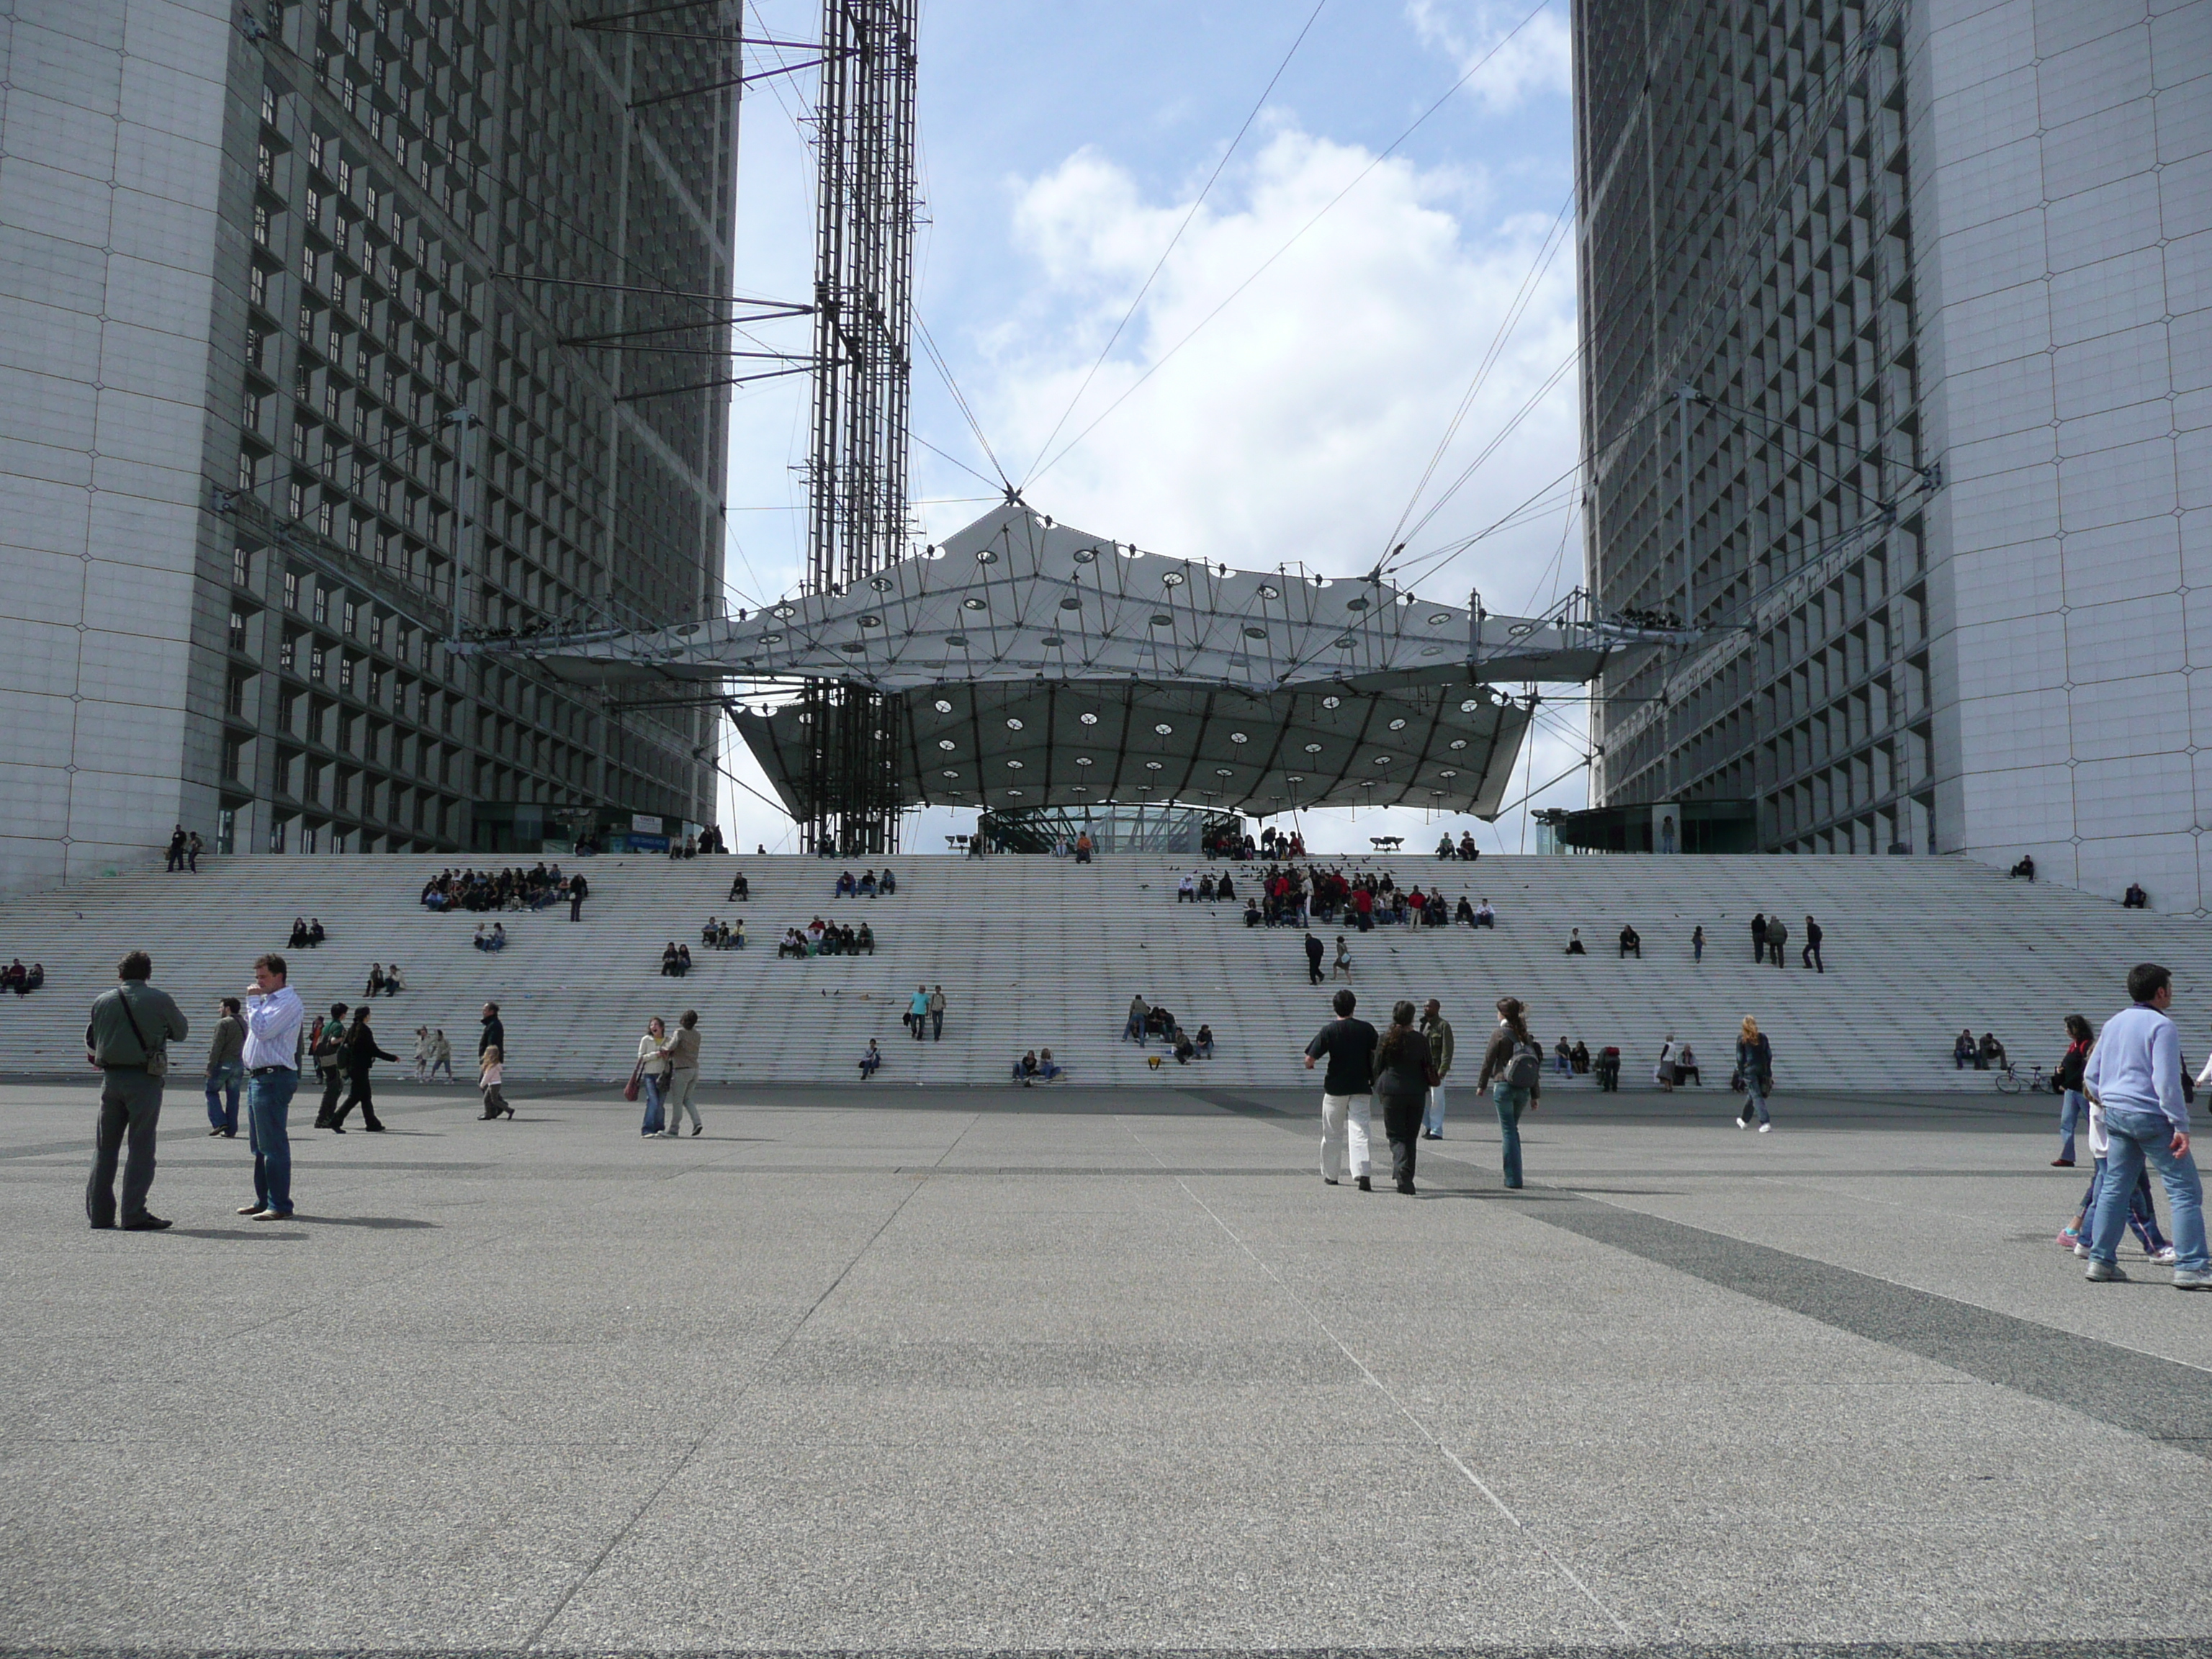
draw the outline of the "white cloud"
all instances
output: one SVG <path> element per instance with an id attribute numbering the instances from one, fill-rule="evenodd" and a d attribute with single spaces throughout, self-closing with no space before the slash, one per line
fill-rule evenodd
<path id="1" fill-rule="evenodd" d="M 1571 25 L 1563 9 L 1548 5 L 1534 15 L 1516 0 L 1408 0 L 1407 15 L 1423 41 L 1450 54 L 1465 71 L 1494 52 L 1466 88 L 1493 112 L 1509 112 L 1534 97 L 1568 94 L 1571 83 Z"/>

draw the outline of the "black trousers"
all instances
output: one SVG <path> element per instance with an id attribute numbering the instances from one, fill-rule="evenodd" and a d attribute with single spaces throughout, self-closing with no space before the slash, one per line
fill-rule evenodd
<path id="1" fill-rule="evenodd" d="M 1421 1132 L 1425 1100 L 1425 1090 L 1403 1097 L 1378 1091 L 1378 1103 L 1382 1105 L 1386 1134 L 1390 1146 L 1394 1183 L 1402 1187 L 1414 1182 L 1419 1138 Z"/>
<path id="2" fill-rule="evenodd" d="M 380 1128 L 380 1123 L 374 1112 L 370 1075 L 365 1073 L 352 1077 L 350 1089 L 343 1104 L 339 1106 L 331 1120 L 333 1126 L 342 1127 L 343 1120 L 357 1103 L 362 1108 L 364 1124 L 371 1129 Z"/>
<path id="3" fill-rule="evenodd" d="M 580 921 L 580 910 L 583 900 L 580 896 L 572 896 L 570 902 L 570 914 L 569 920 L 573 922 Z"/>
<path id="4" fill-rule="evenodd" d="M 86 1213 L 92 1226 L 105 1228 L 114 1225 L 118 1217 L 114 1188 L 118 1161 L 127 1140 L 128 1159 L 123 1169 L 121 1218 L 125 1224 L 143 1218 L 155 1170 L 155 1147 L 163 1084 L 140 1066 L 106 1069 L 95 1129 L 95 1158 L 86 1194 Z"/>
<path id="5" fill-rule="evenodd" d="M 324 1080 L 324 1091 L 315 1121 L 315 1127 L 327 1127 L 331 1121 L 346 1084 L 345 1073 L 336 1070 L 326 1070 L 322 1074 Z"/>
<path id="6" fill-rule="evenodd" d="M 1322 969 L 1322 959 L 1321 954 L 1315 954 L 1308 957 L 1310 983 L 1320 984 L 1325 981 Z"/>

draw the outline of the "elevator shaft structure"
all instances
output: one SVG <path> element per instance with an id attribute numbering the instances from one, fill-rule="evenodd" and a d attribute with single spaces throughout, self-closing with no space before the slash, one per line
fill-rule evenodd
<path id="1" fill-rule="evenodd" d="M 816 372 L 811 455 L 808 592 L 822 597 L 843 594 L 902 555 L 907 533 L 912 252 L 917 206 L 914 158 L 917 0 L 824 0 L 817 135 L 819 174 L 816 274 Z M 863 859 L 897 850 L 901 701 L 857 684 L 817 679 L 803 694 L 809 749 L 800 824 L 805 851 Z"/>

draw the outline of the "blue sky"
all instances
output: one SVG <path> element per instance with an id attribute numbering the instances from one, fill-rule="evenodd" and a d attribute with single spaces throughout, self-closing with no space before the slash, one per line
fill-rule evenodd
<path id="1" fill-rule="evenodd" d="M 1565 0 L 1343 0 L 1169 3 L 1167 0 L 922 0 L 920 145 L 929 220 L 917 243 L 918 312 L 981 422 L 988 457 L 934 372 L 917 359 L 915 432 L 915 480 L 927 539 L 979 515 L 1002 469 L 1041 512 L 1146 549 L 1263 568 L 1292 559 L 1334 574 L 1365 571 L 1398 539 L 1420 590 L 1463 604 L 1474 586 L 1494 611 L 1540 605 L 1580 578 L 1580 531 L 1564 487 L 1520 523 L 1454 556 L 1453 544 L 1511 513 L 1576 459 L 1572 244 L 1559 217 L 1573 184 Z M 742 391 L 733 406 L 729 567 L 734 604 L 751 604 L 798 580 L 805 387 L 796 379 Z M 743 122 L 737 286 L 745 294 L 804 295 L 811 285 L 811 167 L 799 120 L 813 88 L 804 74 L 751 88 Z M 1308 813 L 1309 842 L 1348 851 L 1385 832 L 1434 839 L 1439 825 L 1419 812 Z M 1582 751 L 1577 708 L 1548 714 L 1513 794 L 1570 768 Z M 735 787 L 724 817 L 738 845 L 776 844 L 788 824 Z M 817 27 L 811 0 L 757 0 L 763 33 L 803 40 Z M 907 844 L 933 848 L 973 814 L 925 813 Z M 1492 848 L 1520 845 L 1519 813 L 1476 833 Z M 1486 64 L 1401 144 L 1401 137 L 1487 52 Z M 730 769 L 756 788 L 763 782 L 732 737 Z M 1579 773 L 1539 799 L 1580 805 Z M 1229 148 L 1279 67 L 1282 73 L 1232 154 Z"/>

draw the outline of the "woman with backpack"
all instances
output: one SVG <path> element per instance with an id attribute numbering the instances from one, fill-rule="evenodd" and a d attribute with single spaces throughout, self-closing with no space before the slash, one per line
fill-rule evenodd
<path id="1" fill-rule="evenodd" d="M 1394 1006 L 1391 1024 L 1381 1039 L 1375 1057 L 1374 1091 L 1382 1107 L 1396 1191 L 1404 1195 L 1415 1195 L 1414 1178 L 1418 1142 L 1429 1088 L 1436 1080 L 1428 1037 L 1415 1027 L 1415 1004 L 1402 1000 Z"/>
<path id="2" fill-rule="evenodd" d="M 1489 1089 L 1499 1117 L 1504 1187 L 1511 1190 L 1522 1188 L 1523 1176 L 1519 1127 L 1520 1118 L 1540 1097 L 1543 1054 L 1529 1033 L 1523 1003 L 1510 996 L 1498 1000 L 1499 1023 L 1486 1050 L 1477 1089 Z"/>
<path id="3" fill-rule="evenodd" d="M 2053 1078 L 2054 1086 L 2063 1096 L 2060 1115 L 2061 1147 L 2051 1167 L 2069 1168 L 2075 1167 L 2077 1129 L 2087 1116 L 2087 1104 L 2082 1088 L 2087 1063 L 2094 1042 L 2094 1033 L 2084 1017 L 2069 1013 L 2063 1021 L 2070 1041 Z"/>
<path id="4" fill-rule="evenodd" d="M 1759 1031 L 1754 1018 L 1746 1015 L 1741 1023 L 1736 1049 L 1736 1069 L 1744 1086 L 1745 1103 L 1738 1121 L 1740 1128 L 1750 1128 L 1755 1110 L 1760 1133 L 1771 1132 L 1771 1125 L 1766 1101 L 1772 1087 L 1772 1059 L 1770 1041 Z"/>

